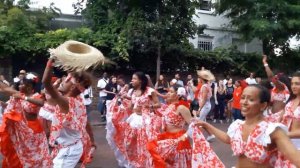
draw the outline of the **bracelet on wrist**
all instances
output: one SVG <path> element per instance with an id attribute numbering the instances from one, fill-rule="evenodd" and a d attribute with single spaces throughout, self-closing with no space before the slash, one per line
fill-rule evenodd
<path id="1" fill-rule="evenodd" d="M 264 67 L 268 67 L 268 64 L 266 63 L 265 62 Z"/>
<path id="2" fill-rule="evenodd" d="M 28 101 L 29 97 L 25 96 L 24 100 L 27 101 Z"/>

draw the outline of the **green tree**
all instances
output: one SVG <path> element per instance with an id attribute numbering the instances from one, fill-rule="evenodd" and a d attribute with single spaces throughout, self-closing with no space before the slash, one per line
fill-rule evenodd
<path id="1" fill-rule="evenodd" d="M 216 5 L 217 13 L 219 14 L 223 14 L 231 19 L 232 26 L 236 27 L 239 33 L 241 33 L 246 40 L 250 40 L 256 37 L 262 40 L 264 45 L 264 53 L 270 53 L 269 51 L 275 47 L 282 47 L 285 52 L 288 48 L 288 41 L 291 37 L 300 35 L 300 0 L 242 0 L 238 1 L 234 0 L 219 0 Z"/>
<path id="2" fill-rule="evenodd" d="M 35 11 L 28 10 L 28 6 L 30 2 L 29 0 L 24 0 L 18 1 L 17 5 L 14 6 L 14 1 L 10 0 L 11 1 L 0 1 L 0 57 L 5 57 L 9 56 L 18 52 L 30 52 L 34 47 L 36 42 L 33 37 L 35 33 L 41 33 L 47 31 L 49 26 L 50 21 L 55 15 L 54 11 L 50 9 L 45 8 L 38 10 L 33 10 Z"/>
<path id="3" fill-rule="evenodd" d="M 113 45 L 113 50 L 118 53 L 121 58 L 128 58 L 133 64 L 134 68 L 149 69 L 149 63 L 156 63 L 157 67 L 157 77 L 160 73 L 161 60 L 172 45 L 188 45 L 188 37 L 190 37 L 197 33 L 198 28 L 192 19 L 195 13 L 195 9 L 200 5 L 199 1 L 181 0 L 154 0 L 150 1 L 146 0 L 126 0 L 86 0 L 87 6 L 82 13 L 88 20 L 89 25 L 91 25 L 93 30 L 102 32 L 105 30 L 114 36 L 111 40 Z M 77 11 L 82 9 L 81 4 L 84 1 L 80 0 L 74 6 Z M 141 62 L 146 62 L 146 64 L 141 64 Z"/>

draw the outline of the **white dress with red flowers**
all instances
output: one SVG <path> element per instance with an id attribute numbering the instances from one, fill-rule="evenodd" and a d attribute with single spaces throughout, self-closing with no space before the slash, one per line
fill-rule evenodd
<path id="1" fill-rule="evenodd" d="M 122 131 L 116 131 L 116 129 L 115 125 L 120 129 L 118 130 L 122 129 L 122 127 L 119 123 L 126 120 L 126 119 L 129 115 L 130 100 L 126 99 L 120 99 L 117 95 L 111 102 L 109 109 L 106 114 L 106 138 L 108 143 L 110 147 L 114 152 L 117 161 L 119 165 L 119 166 L 123 166 L 128 165 L 128 163 L 124 155 L 117 146 L 121 146 L 115 144 L 119 142 L 119 144 L 123 142 L 121 138 L 123 136 L 116 135 L 116 132 L 122 133 Z M 122 87 L 119 93 L 121 97 L 128 94 L 125 87 Z"/>
<path id="2" fill-rule="evenodd" d="M 133 108 L 137 107 L 142 110 L 138 113 L 132 113 L 130 108 L 124 108 L 123 110 L 119 111 L 117 115 L 112 117 L 112 121 L 116 129 L 116 132 L 114 137 L 116 146 L 125 158 L 128 164 L 123 166 L 129 167 L 133 167 L 138 168 L 147 167 L 148 164 L 149 154 L 146 148 L 147 143 L 151 140 L 156 138 L 160 131 L 161 125 L 161 118 L 156 113 L 149 111 L 151 110 L 146 106 L 150 106 L 151 101 L 150 97 L 154 89 L 147 87 L 145 91 L 142 95 L 138 97 L 132 94 L 131 104 L 132 104 Z"/>
<path id="3" fill-rule="evenodd" d="M 227 133 L 231 139 L 231 147 L 233 151 L 234 155 L 238 156 L 240 155 L 244 155 L 253 162 L 261 164 L 268 164 L 274 167 L 292 167 L 291 163 L 284 163 L 284 160 L 282 160 L 282 155 L 276 148 L 272 150 L 267 150 L 267 146 L 271 144 L 271 139 L 270 135 L 277 129 L 275 128 L 280 128 L 287 132 L 287 128 L 283 124 L 277 123 L 273 123 L 265 121 L 262 121 L 258 124 L 256 126 L 247 139 L 247 141 L 243 141 L 242 136 L 242 132 L 244 121 L 240 120 L 237 120 L 231 124 L 228 129 Z"/>
<path id="4" fill-rule="evenodd" d="M 17 168 L 21 167 L 40 168 L 48 168 L 52 167 L 52 162 L 49 151 L 48 146 L 47 139 L 44 131 L 39 119 L 31 120 L 27 120 L 24 113 L 32 113 L 37 114 L 39 110 L 39 107 L 24 100 L 12 98 L 8 101 L 8 105 L 5 110 L 3 117 L 3 122 L 0 128 L 0 136 L 1 142 L 0 144 L 1 148 L 1 152 L 4 157 L 2 167 L 12 167 Z M 40 94 L 34 94 L 31 98 L 40 98 Z"/>
<path id="5" fill-rule="evenodd" d="M 181 115 L 176 113 L 177 107 L 180 105 L 189 106 L 187 102 L 181 101 L 176 104 L 172 104 L 168 105 L 168 107 L 164 109 L 163 116 L 163 125 L 167 126 L 171 125 L 181 129 L 177 132 L 164 132 L 158 135 L 158 138 L 148 143 L 147 148 L 151 154 L 152 160 L 152 167 L 157 168 L 197 168 L 201 167 L 210 168 L 223 168 L 225 167 L 218 157 L 212 149 L 210 145 L 206 140 L 200 129 L 194 125 L 193 120 L 190 125 L 188 131 L 184 130 L 185 120 Z M 189 135 L 193 141 L 193 145 L 192 147 L 188 139 L 179 141 L 179 138 L 185 134 Z"/>
<path id="6" fill-rule="evenodd" d="M 65 114 L 60 112 L 59 106 L 57 106 L 55 111 L 53 117 L 51 128 L 51 132 L 49 141 L 50 145 L 54 147 L 51 155 L 56 162 L 55 158 L 61 156 L 58 156 L 60 150 L 62 150 L 76 146 L 76 147 L 81 148 L 82 152 L 75 154 L 79 156 L 78 161 L 81 156 L 90 157 L 84 154 L 88 152 L 91 146 L 90 142 L 89 137 L 86 132 L 86 127 L 87 119 L 86 108 L 81 98 L 79 96 L 75 98 L 71 97 L 68 97 L 69 105 L 69 112 Z"/>

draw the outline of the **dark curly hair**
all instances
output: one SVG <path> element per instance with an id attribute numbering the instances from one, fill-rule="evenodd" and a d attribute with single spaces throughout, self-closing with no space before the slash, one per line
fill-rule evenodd
<path id="1" fill-rule="evenodd" d="M 78 83 L 86 89 L 89 88 L 92 84 L 92 75 L 90 73 L 83 71 L 79 71 L 81 72 L 74 72 L 70 74 L 75 78 L 75 79 Z"/>
<path id="2" fill-rule="evenodd" d="M 141 89 L 143 95 L 146 90 L 148 85 L 148 79 L 144 73 L 142 72 L 135 72 L 134 75 L 136 75 L 141 82 Z"/>

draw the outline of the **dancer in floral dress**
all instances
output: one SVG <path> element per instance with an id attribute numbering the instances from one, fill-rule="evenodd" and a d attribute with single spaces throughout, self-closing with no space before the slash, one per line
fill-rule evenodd
<path id="1" fill-rule="evenodd" d="M 267 89 L 259 85 L 250 85 L 243 91 L 240 103 L 241 103 L 241 110 L 242 114 L 245 118 L 245 121 L 237 120 L 229 126 L 227 134 L 224 132 L 205 122 L 199 122 L 197 125 L 204 127 L 212 133 L 223 142 L 231 145 L 234 155 L 238 157 L 236 167 L 291 167 L 294 165 L 286 164 L 282 159 L 282 155 L 293 163 L 298 167 L 300 166 L 300 160 L 298 159 L 299 153 L 293 145 L 286 134 L 287 128 L 283 125 L 279 123 L 274 123 L 264 120 L 263 112 L 270 100 L 270 95 Z"/>
<path id="2" fill-rule="evenodd" d="M 154 89 L 148 87 L 148 80 L 144 73 L 140 72 L 135 72 L 132 77 L 132 83 L 133 89 L 129 91 L 131 98 L 131 102 L 130 109 L 132 112 L 128 118 L 124 121 L 120 120 L 113 118 L 113 122 L 116 129 L 115 142 L 118 148 L 125 157 L 128 164 L 123 166 L 130 167 L 146 167 L 149 155 L 146 148 L 146 144 L 151 140 L 155 139 L 160 131 L 160 117 L 157 116 L 154 109 L 161 107 Z"/>
<path id="3" fill-rule="evenodd" d="M 8 102 L 3 117 L 3 122 L 0 128 L 0 140 L 1 152 L 4 157 L 3 160 L 2 167 L 7 168 L 13 167 L 16 168 L 26 167 L 37 168 L 48 168 L 52 167 L 52 163 L 48 147 L 47 139 L 41 123 L 38 117 L 38 113 L 41 106 L 43 106 L 43 100 L 39 94 L 34 92 L 34 87 L 38 78 L 32 74 L 27 74 L 20 84 L 19 88 L 20 92 L 17 91 L 5 85 L 0 81 L 0 87 L 2 91 L 10 95 L 13 95 Z"/>
<path id="4" fill-rule="evenodd" d="M 263 59 L 262 61 L 264 65 L 265 69 L 265 70 L 270 81 L 274 84 L 274 88 L 271 91 L 271 108 L 266 110 L 264 114 L 265 115 L 267 120 L 273 122 L 278 122 L 280 121 L 282 116 L 281 113 L 284 109 L 286 104 L 289 99 L 290 95 L 290 80 L 287 76 L 282 73 L 277 73 L 279 74 L 274 75 L 267 61 L 267 56 L 263 54 Z"/>
<path id="5" fill-rule="evenodd" d="M 92 82 L 90 75 L 84 72 L 78 72 L 69 74 L 67 78 L 61 83 L 58 89 L 54 88 L 51 82 L 52 73 L 53 69 L 52 65 L 54 60 L 50 58 L 45 69 L 43 79 L 43 83 L 46 89 L 49 94 L 55 101 L 57 105 L 52 119 L 51 131 L 49 143 L 54 148 L 52 152 L 53 162 L 54 168 L 59 167 L 75 167 L 78 162 L 84 151 L 85 141 L 83 141 L 86 129 L 87 118 L 86 109 L 82 99 L 81 100 L 80 93 L 82 92 L 90 86 Z"/>
<path id="6" fill-rule="evenodd" d="M 118 162 L 119 166 L 126 165 L 127 165 L 127 162 L 123 153 L 119 150 L 118 146 L 122 146 L 122 144 L 116 145 L 116 142 L 123 143 L 123 140 L 118 138 L 121 138 L 121 136 L 116 135 L 116 128 L 114 124 L 113 121 L 115 122 L 117 126 L 120 126 L 118 123 L 121 121 L 125 121 L 131 113 L 129 113 L 130 111 L 130 101 L 127 97 L 129 86 L 130 85 L 126 84 L 123 78 L 119 78 L 118 81 L 120 88 L 120 90 L 116 97 L 112 100 L 110 106 L 107 111 L 106 116 L 106 121 L 107 119 L 106 126 L 106 138 L 108 143 L 110 147 L 114 152 L 116 159 Z M 116 127 L 119 131 L 117 132 L 122 132 L 122 127 Z M 116 141 L 115 138 L 119 140 Z"/>
<path id="7" fill-rule="evenodd" d="M 287 126 L 289 131 L 288 135 L 291 139 L 291 140 L 297 148 L 299 151 L 300 149 L 300 103 L 300 72 L 296 72 L 293 76 L 291 82 L 292 94 L 291 99 L 286 106 L 285 109 L 283 116 L 282 123 Z"/>
<path id="8" fill-rule="evenodd" d="M 158 135 L 157 139 L 152 141 L 148 143 L 147 148 L 151 155 L 152 159 L 152 163 L 151 167 L 160 168 L 179 168 L 202 167 L 224 167 L 223 163 L 217 157 L 210 147 L 209 143 L 205 140 L 204 136 L 198 128 L 191 125 L 188 133 L 186 133 L 184 126 L 186 123 L 191 124 L 193 119 L 189 110 L 189 103 L 183 99 L 187 94 L 183 87 L 176 88 L 178 87 L 171 86 L 167 95 L 167 101 L 169 104 L 167 108 L 163 111 L 163 127 L 164 133 Z M 189 133 L 194 142 L 193 150 L 187 137 Z"/>

